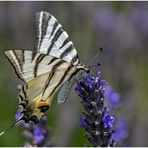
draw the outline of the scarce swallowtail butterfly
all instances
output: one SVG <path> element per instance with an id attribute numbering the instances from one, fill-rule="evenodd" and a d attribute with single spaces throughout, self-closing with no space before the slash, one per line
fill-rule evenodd
<path id="1" fill-rule="evenodd" d="M 52 15 L 47 12 L 42 11 L 37 13 L 37 17 L 36 21 L 37 21 L 35 49 L 34 51 L 26 50 L 18 49 L 20 50 L 8 50 L 4 52 L 6 57 L 11 64 L 18 78 L 25 82 L 22 86 L 18 96 L 19 101 L 19 105 L 22 109 L 22 116 L 10 127 L 6 130 L 1 133 L 1 135 L 19 122 L 23 120 L 27 123 L 27 122 L 31 121 L 35 124 L 39 122 L 41 118 L 45 113 L 51 105 L 53 97 L 59 89 L 58 103 L 62 103 L 65 101 L 75 76 L 83 72 L 90 72 L 84 65 L 80 64 L 77 52 L 73 44 L 68 35 L 63 29 L 60 23 Z"/>

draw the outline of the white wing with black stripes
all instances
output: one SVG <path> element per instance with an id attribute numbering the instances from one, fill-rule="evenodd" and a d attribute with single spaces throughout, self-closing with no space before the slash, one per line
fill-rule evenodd
<path id="1" fill-rule="evenodd" d="M 56 20 L 56 18 L 47 12 L 43 12 L 43 11 L 37 14 L 37 25 L 36 40 L 36 44 L 35 48 L 38 52 L 46 54 L 51 55 L 69 62 L 74 65 L 77 65 L 79 62 L 78 55 L 76 50 L 73 44 L 68 35 L 64 30 L 60 23 Z"/>
<path id="2" fill-rule="evenodd" d="M 70 69 L 73 67 L 77 68 L 76 67 L 72 65 L 70 63 L 58 58 L 48 55 L 41 53 L 37 53 L 27 50 L 7 50 L 9 51 L 5 51 L 5 55 L 13 67 L 17 76 L 22 80 L 28 83 L 29 82 L 33 79 L 42 75 L 44 75 L 47 73 L 53 73 L 53 76 L 56 75 L 57 71 L 63 71 L 63 73 L 66 73 L 65 76 L 69 74 Z M 61 77 L 61 75 L 60 75 L 57 77 Z"/>

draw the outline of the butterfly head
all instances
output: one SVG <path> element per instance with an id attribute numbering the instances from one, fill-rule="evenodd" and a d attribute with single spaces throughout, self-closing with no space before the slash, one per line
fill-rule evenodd
<path id="1" fill-rule="evenodd" d="M 80 64 L 77 65 L 77 69 L 78 69 L 75 79 L 76 77 L 76 81 L 78 81 L 83 78 L 86 74 L 90 72 L 90 69 L 89 69 L 84 65 L 80 63 Z"/>
<path id="2" fill-rule="evenodd" d="M 86 67 L 87 66 L 81 63 L 79 64 L 75 67 L 78 67 L 76 68 L 82 70 L 88 73 L 91 71 Z"/>

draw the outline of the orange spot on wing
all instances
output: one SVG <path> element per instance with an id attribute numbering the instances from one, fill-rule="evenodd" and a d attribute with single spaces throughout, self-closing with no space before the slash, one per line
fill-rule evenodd
<path id="1" fill-rule="evenodd" d="M 47 102 L 39 102 L 37 106 L 39 108 L 43 106 L 49 106 L 49 103 Z"/>

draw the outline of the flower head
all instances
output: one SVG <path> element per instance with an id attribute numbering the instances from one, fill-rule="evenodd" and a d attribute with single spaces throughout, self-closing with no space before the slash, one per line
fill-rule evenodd
<path id="1" fill-rule="evenodd" d="M 49 139 L 49 128 L 48 128 L 46 116 L 42 117 L 42 118 L 38 124 L 34 125 L 29 123 L 22 122 L 18 125 L 21 125 L 25 127 L 25 131 L 24 129 L 23 134 L 26 138 L 28 142 L 25 145 L 25 147 L 34 147 L 38 146 L 36 147 L 40 146 L 38 147 L 47 146 L 52 146 L 52 145 L 49 140 L 48 137 Z M 23 115 L 19 112 L 21 111 L 18 111 L 15 117 L 17 119 Z"/>
<path id="2" fill-rule="evenodd" d="M 112 137 L 115 141 L 119 143 L 119 145 L 123 145 L 122 146 L 126 144 L 123 143 L 128 136 L 129 134 L 127 130 L 127 125 L 126 121 L 122 119 L 118 119 L 116 125 L 116 129 L 112 136 Z"/>
<path id="3" fill-rule="evenodd" d="M 113 108 L 117 108 L 119 106 L 120 102 L 120 94 L 113 90 L 111 86 L 107 86 L 105 89 L 105 94 L 104 92 L 105 97 L 109 103 L 109 105 Z"/>
<path id="4" fill-rule="evenodd" d="M 113 134 L 112 135 L 112 140 L 113 138 L 116 142 L 116 145 L 120 146 L 123 145 L 121 146 L 126 146 L 125 143 L 125 139 L 127 139 L 128 135 L 127 125 L 126 121 L 121 119 L 121 117 L 119 118 L 118 116 L 116 120 L 115 130 Z M 107 100 L 108 104 L 112 110 L 112 112 L 115 111 L 113 112 L 117 112 L 117 109 L 119 109 L 121 104 L 120 101 L 121 101 L 120 96 L 120 94 L 114 90 L 113 89 L 111 86 L 107 85 L 105 89 L 105 99 Z"/>
<path id="5" fill-rule="evenodd" d="M 96 77 L 91 73 L 86 74 L 77 84 L 76 88 L 76 92 L 82 99 L 82 105 L 84 109 L 84 111 L 80 116 L 80 126 L 87 131 L 87 134 L 85 136 L 88 140 L 93 146 L 109 146 L 113 145 L 114 141 L 111 138 L 111 136 L 113 132 L 112 128 L 115 121 L 114 117 L 109 114 L 109 110 L 104 105 L 104 91 L 105 93 L 104 85 L 106 82 L 106 81 L 101 79 L 101 75 L 100 66 L 99 67 L 98 76 Z"/>
<path id="6" fill-rule="evenodd" d="M 51 146 L 51 142 L 50 144 L 48 137 L 49 139 L 49 128 L 47 126 L 47 120 L 45 116 L 44 116 L 37 125 L 31 125 L 27 128 L 26 129 L 24 132 L 24 136 L 31 142 L 29 144 L 33 146 L 40 146 L 38 147 L 47 146 Z"/>
<path id="7" fill-rule="evenodd" d="M 109 111 L 108 108 L 104 108 L 104 113 L 103 111 L 104 115 L 103 116 L 104 128 L 112 128 L 115 121 L 115 118 L 113 116 L 109 115 Z"/>

